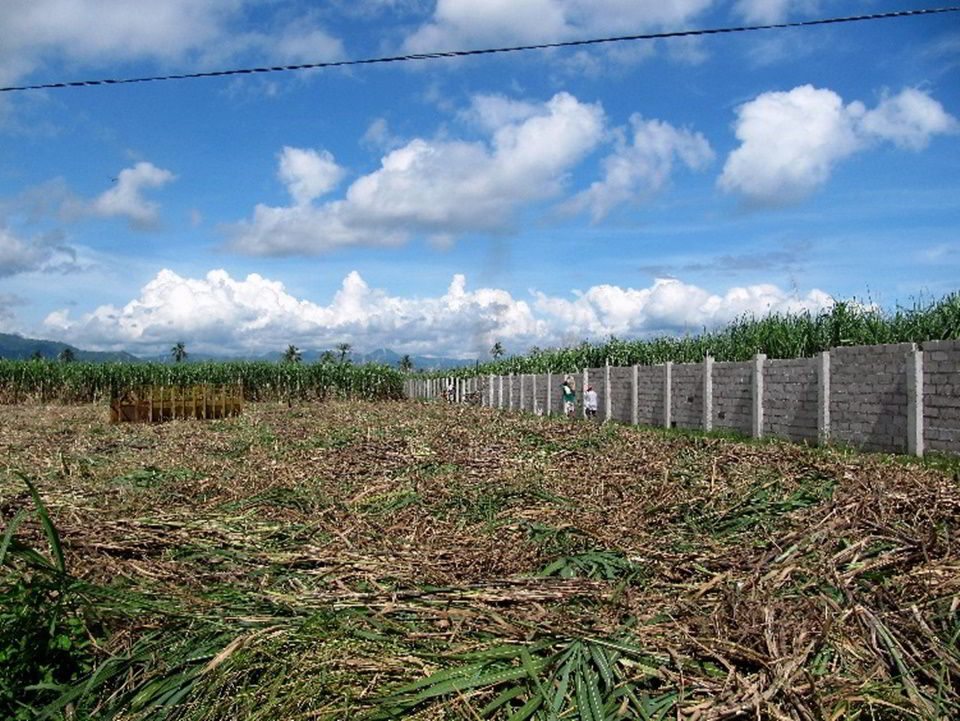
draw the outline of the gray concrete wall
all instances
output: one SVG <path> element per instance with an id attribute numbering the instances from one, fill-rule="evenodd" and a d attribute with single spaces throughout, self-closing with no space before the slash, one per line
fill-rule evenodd
<path id="1" fill-rule="evenodd" d="M 549 397 L 549 415 L 560 415 L 562 412 L 562 407 L 561 388 L 563 380 L 563 374 L 557 373 L 549 373 L 550 380 Z M 547 408 L 546 395 L 544 395 L 544 415 L 547 415 Z M 543 389 L 545 394 L 547 389 Z"/>
<path id="2" fill-rule="evenodd" d="M 605 389 L 605 369 L 602 367 L 588 369 L 588 385 L 593 387 L 597 394 L 598 399 L 597 410 L 597 421 L 601 423 L 604 419 L 604 413 L 606 396 Z M 586 390 L 586 387 L 578 388 L 578 415 L 582 416 L 583 394 Z"/>
<path id="3" fill-rule="evenodd" d="M 830 440 L 847 443 L 866 450 L 906 452 L 907 422 L 906 356 L 916 347 L 908 343 L 874 346 L 855 346 L 835 348 L 831 352 L 830 407 Z"/>
<path id="4" fill-rule="evenodd" d="M 816 443 L 818 438 L 818 358 L 797 359 L 769 359 L 764 362 L 764 396 L 763 401 L 764 435 L 798 441 Z"/>
<path id="5" fill-rule="evenodd" d="M 691 363 L 689 364 L 674 364 L 672 372 L 672 427 L 690 429 L 698 429 L 702 427 L 702 405 L 703 363 Z"/>
<path id="6" fill-rule="evenodd" d="M 753 362 L 714 362 L 713 367 L 713 429 L 738 432 L 747 435 L 751 434 L 752 410 L 752 384 Z"/>
<path id="7" fill-rule="evenodd" d="M 633 367 L 610 367 L 611 400 L 611 420 L 627 423 L 632 422 L 632 385 Z"/>
<path id="8" fill-rule="evenodd" d="M 923 454 L 925 450 L 960 454 L 960 340 L 926 342 L 919 353 L 911 343 L 836 348 L 815 358 L 783 360 L 761 358 L 742 363 L 713 362 L 710 384 L 705 384 L 705 363 L 671 364 L 670 404 L 672 425 L 677 428 L 726 430 L 814 443 L 823 440 L 842 442 L 865 450 Z M 521 408 L 520 375 L 485 377 L 467 383 L 464 389 L 483 388 L 485 402 L 500 408 L 500 382 L 503 386 L 503 408 L 510 408 L 511 387 L 514 411 L 547 413 L 547 374 L 523 375 L 523 403 Z M 636 369 L 636 423 L 661 427 L 664 421 L 666 365 L 641 366 Z M 633 367 L 612 367 L 610 373 L 610 419 L 630 424 L 634 414 Z M 598 394 L 598 421 L 606 418 L 606 367 L 587 369 L 586 377 Z M 408 395 L 439 398 L 446 381 L 410 379 L 405 384 Z M 565 373 L 551 373 L 549 399 L 552 415 L 562 414 L 561 387 Z M 570 373 L 576 383 L 577 417 L 582 417 L 584 371 Z M 704 403 L 705 385 L 711 392 L 710 402 Z"/>
<path id="9" fill-rule="evenodd" d="M 665 365 L 643 366 L 638 368 L 638 401 L 637 405 L 638 413 L 638 423 L 643 425 L 656 426 L 662 426 L 663 420 L 663 379 Z"/>
<path id="10" fill-rule="evenodd" d="M 535 412 L 540 415 L 544 415 L 546 412 L 547 388 L 547 374 L 537 374 L 534 376 L 536 389 L 535 401 Z"/>
<path id="11" fill-rule="evenodd" d="M 923 342 L 923 379 L 924 385 L 923 408 L 923 420 L 924 438 L 928 450 L 960 454 L 960 340 Z"/>

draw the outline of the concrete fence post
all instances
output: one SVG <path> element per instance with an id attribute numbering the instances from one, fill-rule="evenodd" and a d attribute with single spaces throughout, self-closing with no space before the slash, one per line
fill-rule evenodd
<path id="1" fill-rule="evenodd" d="M 713 369 L 714 359 L 711 355 L 706 355 L 703 365 L 702 412 L 702 426 L 704 431 L 712 431 L 713 427 Z"/>
<path id="2" fill-rule="evenodd" d="M 663 428 L 672 428 L 672 373 L 673 361 L 667 361 L 664 365 L 663 392 Z"/>
<path id="3" fill-rule="evenodd" d="M 494 408 L 494 374 L 489 374 L 489 379 L 487 404 L 489 408 Z"/>
<path id="4" fill-rule="evenodd" d="M 537 374 L 531 374 L 531 407 L 533 415 L 537 415 Z"/>
<path id="5" fill-rule="evenodd" d="M 552 412 L 552 404 L 551 377 L 552 371 L 548 368 L 546 376 L 546 402 L 545 415 L 550 416 Z"/>
<path id="6" fill-rule="evenodd" d="M 581 402 L 581 416 L 586 419 L 586 407 L 583 401 L 584 394 L 589 384 L 589 372 L 587 368 L 583 368 L 582 371 L 582 385 L 580 391 L 580 393 L 576 396 L 579 397 Z"/>
<path id="7" fill-rule="evenodd" d="M 604 419 L 606 423 L 612 420 L 612 395 L 611 372 L 609 360 L 605 364 L 604 390 L 605 388 L 605 410 Z"/>
<path id="8" fill-rule="evenodd" d="M 824 351 L 819 354 L 817 369 L 818 373 L 818 445 L 826 445 L 830 439 L 830 380 L 831 366 L 830 351 Z"/>
<path id="9" fill-rule="evenodd" d="M 924 415 L 923 400 L 924 393 L 923 374 L 923 351 L 914 349 L 908 352 L 906 367 L 907 376 L 906 380 L 907 396 L 907 449 L 909 454 L 920 457 L 924 456 L 924 445 L 923 422 Z"/>
<path id="10" fill-rule="evenodd" d="M 764 390 L 764 363 L 766 359 L 766 354 L 756 354 L 754 358 L 754 363 L 752 385 L 752 438 L 763 438 L 764 426 L 763 410 Z"/>
<path id="11" fill-rule="evenodd" d="M 520 373 L 519 378 L 519 399 L 518 408 L 522 413 L 525 409 L 525 401 L 526 397 L 524 380 L 527 374 Z"/>
<path id="12" fill-rule="evenodd" d="M 514 398 L 513 383 L 514 375 L 512 372 L 508 374 L 508 409 L 512 411 L 514 408 Z"/>
<path id="13" fill-rule="evenodd" d="M 498 408 L 503 410 L 504 406 L 504 379 L 503 375 L 498 375 Z"/>
<path id="14" fill-rule="evenodd" d="M 631 425 L 638 425 L 638 396 L 639 390 L 638 386 L 639 378 L 639 374 L 638 365 L 634 364 L 632 367 L 631 382 Z"/>

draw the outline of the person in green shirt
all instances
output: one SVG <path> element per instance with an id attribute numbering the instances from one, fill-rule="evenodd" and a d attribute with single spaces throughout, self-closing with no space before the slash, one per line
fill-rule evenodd
<path id="1" fill-rule="evenodd" d="M 576 396 L 575 393 L 575 384 L 571 376 L 566 376 L 562 388 L 562 397 L 564 412 L 567 417 L 573 418 L 575 413 Z"/>

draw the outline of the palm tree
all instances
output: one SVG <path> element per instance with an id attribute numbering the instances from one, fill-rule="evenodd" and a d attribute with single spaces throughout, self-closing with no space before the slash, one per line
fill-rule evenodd
<path id="1" fill-rule="evenodd" d="M 348 355 L 352 348 L 351 344 L 344 342 L 340 342 L 336 347 L 340 354 L 339 362 L 343 363 L 346 359 L 347 353 Z"/>
<path id="2" fill-rule="evenodd" d="M 302 359 L 301 351 L 294 345 L 290 344 L 284 354 L 284 362 L 296 364 L 300 363 Z"/>
<path id="3" fill-rule="evenodd" d="M 321 354 L 320 359 L 320 363 L 334 363 L 334 355 L 330 350 L 326 350 Z"/>
<path id="4" fill-rule="evenodd" d="M 500 341 L 496 341 L 490 351 L 491 355 L 495 360 L 502 356 L 505 352 L 503 347 Z"/>
<path id="5" fill-rule="evenodd" d="M 398 361 L 398 367 L 405 372 L 409 372 L 413 366 L 412 360 L 409 355 L 404 355 L 401 360 Z"/>
<path id="6" fill-rule="evenodd" d="M 58 361 L 66 363 L 71 362 L 75 360 L 75 355 L 72 349 L 68 347 L 62 349 L 59 353 L 57 357 Z"/>
<path id="7" fill-rule="evenodd" d="M 178 342 L 173 346 L 171 347 L 170 352 L 174 362 L 179 363 L 185 361 L 188 355 L 183 342 Z"/>

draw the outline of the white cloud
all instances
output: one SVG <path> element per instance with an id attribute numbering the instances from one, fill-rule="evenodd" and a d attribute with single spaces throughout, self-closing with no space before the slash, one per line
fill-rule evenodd
<path id="1" fill-rule="evenodd" d="M 179 63 L 189 60 L 206 64 L 219 62 L 239 52 L 253 52 L 286 62 L 308 62 L 342 57 L 342 44 L 321 28 L 314 14 L 309 13 L 265 32 L 243 32 L 241 23 L 248 9 L 256 4 L 248 0 L 164 0 L 160 2 L 131 2 L 127 0 L 5 0 L 0 5 L 0 81 L 12 82 L 50 62 L 67 61 L 72 65 L 114 64 L 118 61 L 142 59 Z"/>
<path id="2" fill-rule="evenodd" d="M 158 205 L 142 197 L 142 190 L 148 188 L 160 188 L 176 178 L 172 172 L 159 168 L 148 162 L 140 162 L 131 168 L 126 168 L 120 172 L 114 186 L 103 193 L 92 202 L 90 208 L 93 213 L 102 217 L 126 217 L 133 227 L 141 229 L 151 228 L 155 223 Z"/>
<path id="3" fill-rule="evenodd" d="M 735 12 L 739 13 L 748 23 L 771 24 L 780 23 L 788 20 L 792 13 L 797 14 L 802 13 L 815 14 L 819 12 L 820 6 L 819 0 L 738 0 L 734 8 Z"/>
<path id="4" fill-rule="evenodd" d="M 105 305 L 74 320 L 65 308 L 48 315 L 45 326 L 62 338 L 95 348 L 124 348 L 143 353 L 161 352 L 180 339 L 194 352 L 259 353 L 281 350 L 291 342 L 305 349 L 324 349 L 347 341 L 360 351 L 386 347 L 405 353 L 427 353 L 466 357 L 482 356 L 497 339 L 517 351 L 533 345 L 557 345 L 570 338 L 603 338 L 611 334 L 628 336 L 716 327 L 744 314 L 828 308 L 832 300 L 817 289 L 802 297 L 795 297 L 770 284 L 728 289 L 722 296 L 676 280 L 657 280 L 651 287 L 638 289 L 599 284 L 569 299 L 532 291 L 533 303 L 513 297 L 507 290 L 491 288 L 468 289 L 465 275 L 456 274 L 447 288 L 438 295 L 403 298 L 369 286 L 356 271 L 349 273 L 327 306 L 294 297 L 278 282 L 253 274 L 239 281 L 222 270 L 211 271 L 203 278 L 186 278 L 164 269 L 142 289 L 138 298 L 121 307 Z"/>
<path id="5" fill-rule="evenodd" d="M 676 128 L 665 122 L 657 120 L 645 120 L 637 113 L 629 119 L 634 134 L 629 143 L 620 135 L 613 153 L 603 160 L 605 174 L 603 179 L 595 182 L 586 190 L 573 199 L 571 207 L 575 209 L 589 208 L 594 220 L 600 220 L 619 204 L 644 198 L 661 191 L 668 181 L 676 158 L 692 170 L 702 170 L 714 159 L 714 153 L 703 134 Z"/>
<path id="6" fill-rule="evenodd" d="M 469 231 L 501 231 L 509 227 L 516 209 L 562 192 L 571 169 L 605 138 L 605 117 L 600 105 L 582 103 L 568 93 L 559 93 L 544 103 L 524 107 L 524 113 L 493 111 L 489 103 L 475 103 L 477 117 L 492 126 L 495 117 L 500 119 L 488 142 L 417 138 L 383 156 L 380 168 L 355 180 L 347 189 L 344 198 L 319 205 L 300 203 L 291 207 L 256 206 L 252 220 L 231 227 L 233 249 L 251 254 L 318 253 L 353 244 L 382 245 L 400 243 L 416 233 L 450 238 Z M 521 107 L 503 102 L 502 107 Z"/>
<path id="7" fill-rule="evenodd" d="M 571 300 L 537 293 L 534 306 L 537 311 L 552 316 L 564 330 L 566 337 L 632 336 L 653 333 L 669 333 L 684 330 L 698 333 L 702 328 L 715 329 L 745 314 L 760 316 L 780 312 L 818 311 L 832 305 L 831 297 L 819 290 L 812 290 L 804 297 L 796 297 L 771 284 L 764 284 L 731 288 L 722 295 L 673 279 L 657 279 L 651 287 L 638 289 L 607 285 L 595 286 Z"/>
<path id="8" fill-rule="evenodd" d="M 718 183 L 722 190 L 740 192 L 750 201 L 762 204 L 784 204 L 804 199 L 827 181 L 836 163 L 880 140 L 890 140 L 904 147 L 919 149 L 925 146 L 933 134 L 954 131 L 957 125 L 937 101 L 919 90 L 907 89 L 896 96 L 884 98 L 875 110 L 867 110 L 861 101 L 846 104 L 835 91 L 804 85 L 787 92 L 767 92 L 738 108 L 735 132 L 741 143 L 728 157 Z"/>
<path id="9" fill-rule="evenodd" d="M 30 238 L 21 238 L 10 228 L 0 225 L 0 278 L 23 273 L 39 271 L 43 272 L 66 271 L 72 269 L 77 261 L 74 249 L 65 244 L 62 233 L 55 232 L 38 235 Z"/>
<path id="10" fill-rule="evenodd" d="M 399 351 L 414 353 L 442 350 L 462 353 L 466 347 L 488 348 L 492 337 L 533 338 L 546 331 L 543 323 L 534 319 L 527 303 L 513 299 L 506 291 L 491 289 L 467 290 L 464 276 L 456 275 L 445 293 L 435 297 L 404 299 L 369 287 L 356 271 L 347 275 L 330 303 L 324 306 L 292 297 L 281 283 L 253 274 L 236 281 L 223 270 L 210 271 L 203 279 L 185 278 L 165 269 L 143 288 L 139 297 L 122 307 L 102 306 L 74 321 L 66 309 L 49 314 L 45 325 L 60 332 L 60 337 L 82 340 L 88 347 L 125 347 L 155 353 L 177 339 L 200 352 L 267 352 L 294 343 L 304 348 L 324 349 L 348 341 L 360 350 L 388 346 Z"/>
<path id="11" fill-rule="evenodd" d="M 907 88 L 897 95 L 885 97 L 875 109 L 866 112 L 860 120 L 860 127 L 865 134 L 893 142 L 901 147 L 913 150 L 921 150 L 927 146 L 933 134 L 956 132 L 958 128 L 958 122 L 944 110 L 941 104 L 923 92 L 912 88 Z"/>
<path id="12" fill-rule="evenodd" d="M 711 6 L 714 0 L 662 0 L 658 2 L 638 2 L 634 0 L 530 0 L 521 3 L 514 0 L 438 0 L 432 19 L 406 38 L 405 47 L 413 53 L 486 45 L 551 42 L 614 34 L 630 34 L 662 28 L 677 29 Z"/>
<path id="13" fill-rule="evenodd" d="M 391 150 L 404 144 L 404 140 L 392 133 L 386 118 L 378 117 L 371 122 L 361 139 L 361 144 L 370 148 L 381 150 Z"/>
<path id="14" fill-rule="evenodd" d="M 278 173 L 279 177 L 287 186 L 289 192 L 298 205 L 304 205 L 334 189 L 344 175 L 343 169 L 336 163 L 332 154 L 325 150 L 319 151 L 289 147 L 284 147 L 280 159 Z"/>
<path id="15" fill-rule="evenodd" d="M 497 94 L 477 94 L 471 98 L 471 103 L 469 108 L 460 113 L 460 117 L 487 132 L 494 133 L 501 128 L 512 123 L 520 123 L 541 113 L 541 107 L 535 103 L 516 99 Z"/>

